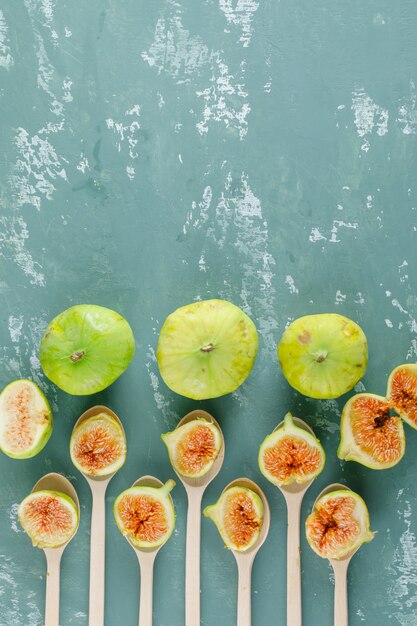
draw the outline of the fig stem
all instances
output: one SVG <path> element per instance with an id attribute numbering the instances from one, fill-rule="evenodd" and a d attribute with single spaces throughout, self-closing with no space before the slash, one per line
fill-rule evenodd
<path id="1" fill-rule="evenodd" d="M 315 356 L 315 360 L 317 363 L 321 363 L 324 362 L 327 356 L 327 353 L 325 352 L 317 352 Z"/>
<path id="2" fill-rule="evenodd" d="M 70 359 L 74 362 L 76 362 L 83 358 L 83 357 L 85 353 L 84 351 L 78 351 L 71 354 Z"/>
<path id="3" fill-rule="evenodd" d="M 214 349 L 214 345 L 211 343 L 208 344 L 202 347 L 201 348 L 200 350 L 204 353 L 208 353 L 212 351 Z"/>

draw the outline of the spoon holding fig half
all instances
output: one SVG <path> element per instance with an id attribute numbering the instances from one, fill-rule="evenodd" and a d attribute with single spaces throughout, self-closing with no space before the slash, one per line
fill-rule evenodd
<path id="1" fill-rule="evenodd" d="M 34 546 L 44 549 L 47 565 L 45 613 L 45 626 L 59 626 L 60 592 L 60 565 L 62 555 L 66 547 L 77 531 L 79 523 L 80 507 L 76 491 L 70 482 L 62 475 L 55 473 L 49 473 L 41 478 L 35 485 L 29 495 L 19 504 L 18 515 L 20 523 L 31 539 Z"/>
<path id="2" fill-rule="evenodd" d="M 83 475 L 88 483 L 92 494 L 92 506 L 90 548 L 90 577 L 89 600 L 89 626 L 104 626 L 105 562 L 105 495 L 109 483 L 116 473 L 124 463 L 126 458 L 126 440 L 123 426 L 119 418 L 112 410 L 105 406 L 97 405 L 84 412 L 77 421 L 72 432 L 70 444 L 70 452 L 73 463 Z"/>
<path id="3" fill-rule="evenodd" d="M 200 553 L 201 531 L 201 503 L 204 492 L 209 483 L 216 477 L 222 467 L 225 451 L 224 439 L 220 426 L 213 416 L 203 410 L 194 410 L 186 415 L 172 432 L 162 435 L 162 439 L 167 447 L 172 465 L 178 477 L 186 490 L 188 502 L 186 543 L 185 604 L 185 626 L 195 626 L 200 624 Z"/>
<path id="4" fill-rule="evenodd" d="M 306 536 L 311 548 L 320 556 L 328 559 L 333 569 L 335 578 L 334 605 L 334 626 L 348 626 L 348 611 L 347 572 L 351 559 L 363 543 L 371 541 L 374 537 L 369 525 L 369 514 L 365 503 L 361 497 L 344 484 L 335 483 L 330 485 L 321 492 L 314 503 L 312 512 L 306 520 Z"/>

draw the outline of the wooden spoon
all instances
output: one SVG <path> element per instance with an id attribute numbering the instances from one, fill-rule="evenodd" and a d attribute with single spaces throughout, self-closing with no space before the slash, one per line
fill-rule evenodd
<path id="1" fill-rule="evenodd" d="M 92 509 L 90 543 L 90 572 L 89 595 L 89 626 L 104 626 L 105 565 L 105 496 L 108 485 L 116 472 L 102 476 L 93 476 L 83 472 L 82 474 L 90 486 L 92 497 Z M 108 407 L 101 405 L 97 405 L 84 412 L 76 422 L 74 430 L 85 420 L 101 413 L 105 413 L 116 420 L 125 435 L 122 423 L 117 415 Z"/>
<path id="2" fill-rule="evenodd" d="M 328 559 L 333 569 L 335 578 L 334 605 L 334 626 L 348 626 L 348 605 L 347 582 L 347 573 L 350 561 L 359 548 L 359 546 L 340 559 Z M 334 483 L 325 488 L 318 496 L 315 501 L 313 508 L 321 497 L 333 491 L 342 490 L 340 489 L 351 491 L 351 489 L 344 484 Z"/>
<path id="3" fill-rule="evenodd" d="M 287 508 L 287 626 L 302 626 L 302 603 L 300 549 L 300 517 L 302 502 L 305 494 L 314 480 L 313 478 L 311 481 L 301 484 L 295 482 L 289 485 L 278 487 L 284 496 Z M 315 436 L 313 431 L 307 423 L 297 417 L 293 417 L 294 424 Z M 283 420 L 274 430 L 274 432 L 285 424 Z"/>
<path id="4" fill-rule="evenodd" d="M 186 545 L 185 604 L 185 626 L 199 626 L 200 622 L 200 552 L 201 530 L 201 503 L 204 492 L 209 483 L 217 476 L 223 463 L 225 451 L 225 445 L 223 435 L 218 422 L 207 412 L 200 410 L 194 410 L 186 415 L 178 424 L 177 428 L 195 419 L 203 419 L 214 424 L 219 430 L 222 444 L 218 455 L 208 473 L 199 478 L 193 478 L 185 477 L 175 472 L 183 484 L 187 494 L 188 503 L 187 522 Z"/>
<path id="5" fill-rule="evenodd" d="M 241 487 L 252 490 L 261 498 L 264 507 L 263 518 L 263 522 L 259 537 L 254 545 L 248 550 L 243 552 L 232 550 L 234 556 L 237 564 L 238 572 L 238 589 L 237 612 L 237 626 L 251 626 L 251 578 L 252 566 L 257 553 L 264 542 L 268 534 L 270 523 L 270 511 L 268 502 L 263 492 L 257 484 L 246 478 L 238 478 L 227 485 L 223 492 L 232 487 Z"/>
<path id="6" fill-rule="evenodd" d="M 69 541 L 55 548 L 44 548 L 44 551 L 47 563 L 46 591 L 45 614 L 45 626 L 59 626 L 60 590 L 60 564 L 62 555 L 65 549 L 72 537 Z M 49 473 L 41 478 L 32 489 L 32 493 L 44 490 L 51 490 L 60 492 L 68 496 L 73 500 L 77 507 L 79 517 L 80 511 L 80 507 L 78 497 L 76 492 L 70 481 L 60 474 L 54 473 Z"/>
<path id="7" fill-rule="evenodd" d="M 154 562 L 157 554 L 164 544 L 156 547 L 146 548 L 138 548 L 130 539 L 128 535 L 125 535 L 127 540 L 136 553 L 138 559 L 140 570 L 140 593 L 139 616 L 139 626 L 152 626 L 153 608 L 153 578 Z M 147 475 L 140 478 L 133 483 L 132 487 L 140 486 L 145 487 L 159 488 L 163 486 L 163 483 L 155 477 Z"/>

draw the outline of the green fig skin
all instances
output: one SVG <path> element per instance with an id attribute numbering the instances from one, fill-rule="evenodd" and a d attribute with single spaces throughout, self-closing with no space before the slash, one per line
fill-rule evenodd
<path id="1" fill-rule="evenodd" d="M 88 395 L 96 393 L 108 387 L 126 370 L 133 358 L 135 351 L 135 342 L 132 330 L 127 322 L 119 313 L 98 305 L 82 304 L 66 309 L 51 321 L 41 341 L 40 352 L 40 362 L 46 376 L 60 388 L 71 395 Z"/>

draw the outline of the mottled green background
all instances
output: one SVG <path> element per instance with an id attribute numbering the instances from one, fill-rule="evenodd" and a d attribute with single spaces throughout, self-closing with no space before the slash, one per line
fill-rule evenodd
<path id="1" fill-rule="evenodd" d="M 199 406 L 212 411 L 224 429 L 227 451 L 224 469 L 206 493 L 205 503 L 212 503 L 226 483 L 241 474 L 259 481 L 269 497 L 273 516 L 269 539 L 255 562 L 253 577 L 253 624 L 259 626 L 285 623 L 285 513 L 283 497 L 260 476 L 257 466 L 257 446 L 289 409 L 308 421 L 322 440 L 328 455 L 327 467 L 305 498 L 304 519 L 321 487 L 340 479 L 365 496 L 377 538 L 358 553 L 351 565 L 349 586 L 351 625 L 417 624 L 416 464 L 417 435 L 407 427 L 407 458 L 396 468 L 380 473 L 336 460 L 340 411 L 345 401 L 310 401 L 289 388 L 277 366 L 274 348 L 287 322 L 301 314 L 334 310 L 361 323 L 369 339 L 370 359 L 367 375 L 357 389 L 384 393 L 387 376 L 396 364 L 417 359 L 416 239 L 417 7 L 415 0 L 177 0 L 3 0 L 0 9 L 0 215 L 2 385 L 17 377 L 32 377 L 46 391 L 55 413 L 57 427 L 41 455 L 27 462 L 0 458 L 0 626 L 36 626 L 42 624 L 45 578 L 44 554 L 33 548 L 16 521 L 16 506 L 42 474 L 55 469 L 71 478 L 83 502 L 80 531 L 64 555 L 62 566 L 62 625 L 86 625 L 90 499 L 86 483 L 70 464 L 68 438 L 78 414 L 94 403 L 107 403 L 122 416 L 130 449 L 127 463 L 109 486 L 108 501 L 106 626 L 136 625 L 139 581 L 136 557 L 112 523 L 111 508 L 115 495 L 145 472 L 165 479 L 173 475 L 159 434 L 174 426 L 184 413 Z M 155 356 L 157 336 L 165 316 L 179 305 L 209 297 L 224 297 L 241 306 L 255 321 L 260 333 L 260 352 L 252 376 L 235 395 L 197 404 L 170 393 L 159 377 Z M 86 301 L 108 306 L 126 315 L 137 337 L 137 353 L 131 367 L 111 388 L 93 398 L 73 398 L 58 390 L 42 374 L 38 359 L 39 340 L 49 320 L 65 307 Z M 202 520 L 202 623 L 207 626 L 235 624 L 236 574 L 233 556 L 224 550 L 212 522 Z M 175 535 L 161 552 L 156 563 L 155 625 L 180 626 L 183 622 L 185 495 L 180 485 L 173 492 L 179 518 Z M 302 539 L 304 626 L 331 625 L 333 585 L 329 566 L 311 552 Z"/>

